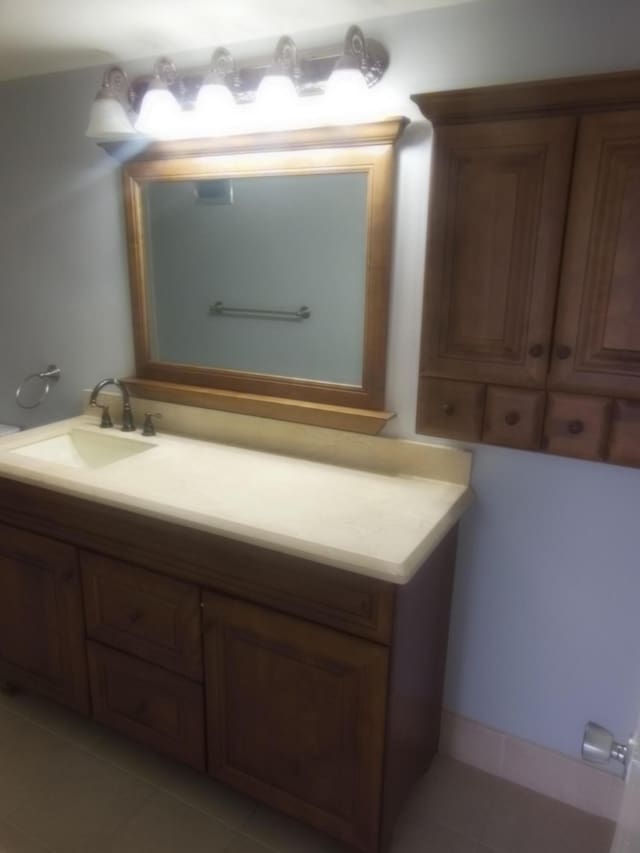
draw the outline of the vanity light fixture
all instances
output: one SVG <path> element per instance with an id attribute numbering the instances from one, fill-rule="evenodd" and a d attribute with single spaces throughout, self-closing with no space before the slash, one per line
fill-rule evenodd
<path id="1" fill-rule="evenodd" d="M 156 61 L 154 68 L 154 76 L 141 102 L 139 115 L 135 125 L 136 130 L 145 135 L 157 138 L 170 138 L 179 134 L 182 113 L 181 106 L 169 87 L 177 82 L 177 72 L 174 63 L 164 56 Z"/>
<path id="2" fill-rule="evenodd" d="M 260 108 L 282 110 L 295 104 L 298 96 L 295 79 L 300 76 L 300 71 L 297 61 L 297 50 L 295 44 L 291 38 L 283 35 L 278 42 L 274 56 L 273 63 L 263 76 L 257 88 L 255 99 Z"/>
<path id="3" fill-rule="evenodd" d="M 237 76 L 235 62 L 229 51 L 223 48 L 219 48 L 214 51 L 208 73 L 198 91 L 193 112 L 194 116 L 194 123 L 200 134 L 213 134 L 225 128 L 228 124 L 236 107 L 236 103 L 229 84 L 233 87 L 237 81 Z"/>
<path id="4" fill-rule="evenodd" d="M 292 39 L 286 36 L 279 38 L 272 64 L 259 63 L 238 68 L 228 50 L 219 47 L 214 53 L 208 70 L 204 73 L 195 71 L 178 76 L 174 63 L 168 57 L 157 60 L 152 78 L 137 78 L 129 88 L 125 73 L 118 66 L 109 69 L 93 107 L 87 135 L 103 143 L 114 153 L 116 146 L 107 146 L 111 140 L 180 139 L 236 133 L 240 131 L 271 130 L 367 120 L 382 117 L 374 114 L 367 91 L 382 78 L 388 66 L 388 53 L 379 42 L 365 38 L 360 27 L 353 26 L 348 29 L 342 53 L 334 49 L 301 55 Z M 134 130 L 127 116 L 129 103 L 138 113 Z"/>
<path id="5" fill-rule="evenodd" d="M 129 102 L 129 82 L 126 74 L 119 66 L 113 66 L 105 72 L 102 84 L 91 107 L 89 121 L 86 133 L 87 137 L 109 140 L 129 139 L 135 132 L 131 119 L 133 115 Z"/>

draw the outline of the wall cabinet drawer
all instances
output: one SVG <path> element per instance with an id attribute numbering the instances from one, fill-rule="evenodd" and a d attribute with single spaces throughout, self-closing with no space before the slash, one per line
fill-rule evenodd
<path id="1" fill-rule="evenodd" d="M 616 400 L 613 406 L 612 423 L 608 459 L 612 462 L 625 465 L 640 466 L 640 402 Z"/>
<path id="2" fill-rule="evenodd" d="M 484 426 L 482 440 L 487 443 L 522 449 L 536 449 L 540 448 L 544 410 L 544 393 L 519 389 L 490 386 L 487 391 Z"/>
<path id="3" fill-rule="evenodd" d="M 81 557 L 87 628 L 89 637 L 196 680 L 202 680 L 201 625 L 200 597 L 198 588 L 113 559 L 82 551 Z"/>
<path id="4" fill-rule="evenodd" d="M 423 377 L 420 381 L 420 391 L 417 424 L 417 432 L 469 441 L 480 441 L 482 434 L 482 429 L 485 393 L 485 388 L 483 384 Z"/>
<path id="5" fill-rule="evenodd" d="M 204 708 L 203 689 L 200 685 L 155 666 L 89 641 L 88 652 L 93 715 L 96 720 L 197 769 L 205 770 Z"/>
<path id="6" fill-rule="evenodd" d="M 599 460 L 604 458 L 609 428 L 611 401 L 603 398 L 557 393 L 549 393 L 545 424 L 544 447 L 549 452 L 586 459 Z"/>

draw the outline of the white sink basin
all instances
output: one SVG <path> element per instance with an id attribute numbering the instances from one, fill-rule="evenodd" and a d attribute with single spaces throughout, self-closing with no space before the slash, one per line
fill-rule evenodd
<path id="1" fill-rule="evenodd" d="M 119 438 L 108 434 L 96 433 L 73 428 L 70 432 L 19 447 L 11 451 L 16 454 L 52 463 L 65 465 L 77 469 L 90 469 L 102 467 L 152 449 L 156 445 L 129 438 Z"/>

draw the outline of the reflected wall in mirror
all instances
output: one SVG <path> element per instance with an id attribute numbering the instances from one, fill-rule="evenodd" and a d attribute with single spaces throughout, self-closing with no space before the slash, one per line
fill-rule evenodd
<path id="1" fill-rule="evenodd" d="M 124 176 L 137 368 L 132 391 L 142 396 L 344 427 L 347 408 L 349 427 L 375 433 L 390 416 L 383 411 L 393 189 L 394 142 L 404 123 L 397 120 L 370 125 L 226 139 L 206 144 L 164 143 L 153 146 L 125 167 Z"/>

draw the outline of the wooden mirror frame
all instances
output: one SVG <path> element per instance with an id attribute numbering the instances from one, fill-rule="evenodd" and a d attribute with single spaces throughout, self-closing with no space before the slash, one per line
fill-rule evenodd
<path id="1" fill-rule="evenodd" d="M 201 141 L 156 143 L 150 146 L 123 167 L 123 179 L 132 302 L 136 376 L 126 379 L 134 396 L 370 433 L 377 433 L 393 414 L 384 411 L 387 328 L 393 214 L 395 143 L 406 121 L 394 119 L 372 124 L 260 134 Z M 151 356 L 147 295 L 149 286 L 145 243 L 143 188 L 147 182 L 226 178 L 286 174 L 316 174 L 363 171 L 368 177 L 364 338 L 362 384 L 358 386 L 232 370 L 156 361 Z"/>

